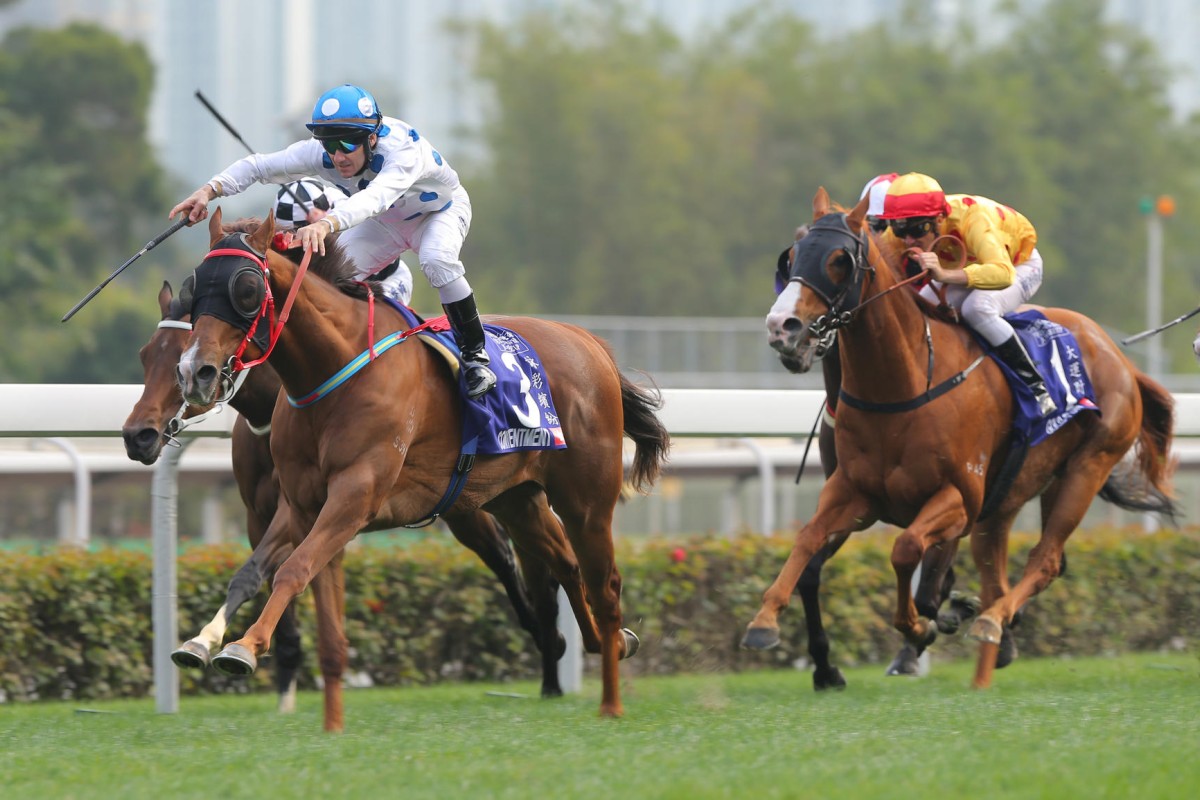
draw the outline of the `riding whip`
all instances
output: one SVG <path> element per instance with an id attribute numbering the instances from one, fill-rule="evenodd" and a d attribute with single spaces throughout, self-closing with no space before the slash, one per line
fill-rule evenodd
<path id="1" fill-rule="evenodd" d="M 93 289 L 61 318 L 61 322 L 66 322 L 79 310 L 92 299 L 124 270 L 140 257 L 188 224 L 188 216 L 183 214 L 183 217 L 153 239 L 148 242 L 136 253 L 126 261 L 107 278 Z"/>
<path id="2" fill-rule="evenodd" d="M 252 156 L 257 151 L 250 147 L 237 131 L 215 108 L 204 96 L 198 88 L 194 93 L 197 99 L 233 137 L 239 141 Z M 300 205 L 306 215 L 311 211 L 310 207 L 293 192 L 288 185 L 284 183 L 283 188 L 294 201 Z"/>
<path id="3" fill-rule="evenodd" d="M 1157 334 L 1192 317 L 1200 312 L 1200 305 L 1198 307 L 1187 313 L 1167 323 L 1156 328 L 1145 331 L 1121 340 L 1122 345 L 1128 345 Z"/>

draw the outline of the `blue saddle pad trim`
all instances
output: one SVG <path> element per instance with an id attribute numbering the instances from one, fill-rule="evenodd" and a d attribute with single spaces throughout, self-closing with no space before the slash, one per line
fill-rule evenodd
<path id="1" fill-rule="evenodd" d="M 1068 329 L 1046 318 L 1042 312 L 1031 309 L 1004 316 L 1015 329 L 1035 363 L 1058 410 L 1044 417 L 1039 412 L 1031 391 L 1019 377 L 998 357 L 987 343 L 977 337 L 1005 374 L 1014 395 L 1016 410 L 1013 423 L 1015 431 L 1033 447 L 1064 426 L 1069 420 L 1082 411 L 1100 412 L 1076 339 Z"/>

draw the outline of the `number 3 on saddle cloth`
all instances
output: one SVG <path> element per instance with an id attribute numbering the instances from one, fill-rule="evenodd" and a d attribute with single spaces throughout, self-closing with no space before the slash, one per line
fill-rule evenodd
<path id="1" fill-rule="evenodd" d="M 1086 371 L 1076 339 L 1070 331 L 1045 317 L 1041 312 L 1032 309 L 1005 315 L 1005 319 L 1012 325 L 1024 344 L 1058 409 L 1043 418 L 1038 411 L 1037 404 L 1030 389 L 1003 361 L 996 356 L 989 345 L 977 335 L 977 339 L 1003 371 L 1014 394 L 1015 410 L 1013 426 L 1016 437 L 1031 446 L 1036 445 L 1058 430 L 1082 410 L 1101 411 L 1095 402 L 1094 391 Z"/>
<path id="2" fill-rule="evenodd" d="M 486 351 L 498 383 L 490 390 L 474 400 L 467 400 L 459 347 L 444 316 L 425 323 L 410 309 L 385 298 L 393 307 L 398 309 L 413 328 L 422 328 L 415 333 L 423 342 L 445 357 L 456 377 L 464 403 L 464 453 L 471 440 L 475 440 L 473 453 L 477 455 L 501 454 L 521 450 L 566 449 L 566 444 L 540 359 L 531 345 L 514 331 L 495 325 L 485 324 Z"/>

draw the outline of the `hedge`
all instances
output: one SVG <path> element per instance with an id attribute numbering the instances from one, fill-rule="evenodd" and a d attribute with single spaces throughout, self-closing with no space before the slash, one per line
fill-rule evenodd
<path id="1" fill-rule="evenodd" d="M 407 547 L 358 546 L 345 556 L 347 632 L 351 647 L 350 671 L 359 682 L 381 685 L 425 684 L 443 680 L 502 680 L 538 677 L 540 660 L 528 636 L 519 629 L 498 582 L 477 559 L 446 536 Z M 151 560 L 147 554 L 112 549 L 91 553 L 65 548 L 39 555 L 8 552 L 0 565 L 0 686 L 4 699 L 138 697 L 152 692 Z M 779 648 L 760 654 L 739 649 L 741 635 L 790 548 L 790 537 L 746 535 L 646 540 L 623 537 L 618 546 L 626 624 L 643 640 L 640 653 L 622 666 L 627 675 L 802 666 L 807 657 L 804 624 L 798 599 L 781 618 L 783 641 Z M 1069 572 L 1032 603 L 1016 635 L 1022 656 L 1090 655 L 1191 646 L 1200 622 L 1200 533 L 1192 530 L 1147 534 L 1132 529 L 1081 531 L 1068 543 Z M 822 596 L 836 664 L 887 663 L 901 642 L 890 624 L 895 585 L 888 561 L 892 537 L 887 531 L 859 534 L 825 568 Z M 197 632 L 221 604 L 228 579 L 249 553 L 243 546 L 188 549 L 178 561 L 179 631 L 185 637 Z M 213 671 L 181 673 L 185 693 L 266 691 L 271 687 L 270 654 L 252 679 L 228 678 Z M 303 686 L 315 686 L 316 665 L 311 595 L 306 591 L 299 604 L 306 656 Z M 938 659 L 966 657 L 974 650 L 959 637 L 942 637 L 932 651 Z M 226 640 L 236 639 L 257 615 L 266 594 L 240 612 Z M 1015 534 L 1011 575 L 1018 578 L 1033 536 Z M 959 559 L 961 589 L 978 586 L 964 548 Z M 587 670 L 598 670 L 597 659 L 589 656 Z"/>

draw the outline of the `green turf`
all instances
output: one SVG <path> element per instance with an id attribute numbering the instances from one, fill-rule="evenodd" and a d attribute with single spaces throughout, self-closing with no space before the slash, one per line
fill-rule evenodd
<path id="1" fill-rule="evenodd" d="M 619 721 L 597 719 L 599 684 L 588 680 L 581 695 L 541 702 L 535 684 L 461 684 L 428 688 L 347 690 L 347 733 L 333 736 L 320 732 L 320 695 L 301 694 L 297 714 L 279 717 L 270 696 L 183 698 L 178 715 L 156 715 L 151 700 L 93 703 L 48 703 L 0 706 L 0 796 L 19 798 L 452 798 L 465 797 L 564 798 L 957 798 L 1175 798 L 1195 796 L 1200 783 L 1200 660 L 1190 653 L 1079 660 L 1025 660 L 998 674 L 993 690 L 970 691 L 970 663 L 938 664 L 926 679 L 883 678 L 881 667 L 847 670 L 848 691 L 815 695 L 808 672 L 779 672 L 628 679 L 623 689 L 627 716 Z M 528 697 L 493 696 L 487 692 L 518 693 Z"/>

